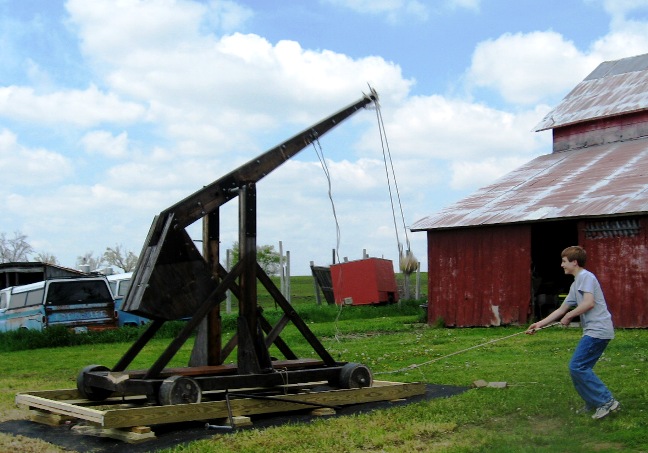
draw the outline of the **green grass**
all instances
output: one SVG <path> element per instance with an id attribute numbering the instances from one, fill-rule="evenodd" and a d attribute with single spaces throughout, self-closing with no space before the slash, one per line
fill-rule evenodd
<path id="1" fill-rule="evenodd" d="M 471 389 L 457 396 L 413 403 L 351 416 L 327 417 L 310 422 L 262 429 L 241 430 L 229 435 L 214 434 L 212 438 L 169 449 L 166 453 L 185 452 L 356 452 L 364 451 L 487 452 L 648 452 L 648 391 L 645 386 L 648 330 L 619 330 L 595 369 L 622 403 L 622 410 L 598 422 L 573 411 L 582 405 L 571 383 L 566 365 L 581 334 L 580 329 L 548 328 L 532 336 L 521 334 L 523 327 L 452 329 L 428 326 L 421 322 L 420 301 L 406 301 L 399 305 L 338 307 L 298 301 L 293 297 L 294 307 L 336 360 L 364 363 L 371 369 L 375 379 L 406 382 L 421 382 L 469 387 L 475 380 L 506 381 L 509 387 L 503 389 L 487 388 Z M 3 370 L 0 380 L 0 409 L 5 419 L 14 414 L 13 401 L 17 392 L 74 387 L 78 371 L 90 364 L 114 365 L 133 342 L 129 339 L 120 341 L 113 338 L 111 343 L 97 341 L 87 344 L 0 352 Z M 174 332 L 170 331 L 156 336 L 138 357 L 132 368 L 146 368 L 157 358 L 168 344 Z M 281 336 L 300 357 L 313 357 L 311 349 L 294 327 L 288 326 Z M 170 366 L 184 366 L 192 349 L 190 340 L 176 356 Z M 268 303 L 264 312 L 268 319 L 277 320 L 281 313 Z M 235 314 L 224 316 L 226 335 L 232 334 Z M 14 445 L 15 439 L 0 438 L 0 447 Z M 493 343 L 473 349 L 469 348 L 499 339 Z"/>

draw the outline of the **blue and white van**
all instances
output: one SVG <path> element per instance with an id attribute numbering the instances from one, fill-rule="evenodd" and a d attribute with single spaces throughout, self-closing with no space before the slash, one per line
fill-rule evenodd
<path id="1" fill-rule="evenodd" d="M 125 326 L 137 326 L 147 324 L 150 320 L 147 318 L 143 317 L 127 312 L 121 310 L 125 299 L 129 289 L 132 277 L 132 272 L 127 273 L 109 275 L 107 278 L 115 301 L 115 309 L 118 314 L 118 324 L 120 327 Z"/>
<path id="2" fill-rule="evenodd" d="M 74 277 L 72 278 L 55 278 L 30 284 L 6 288 L 0 291 L 0 331 L 9 331 L 23 329 L 43 330 L 49 326 L 61 325 L 79 332 L 112 328 L 117 327 L 117 317 L 114 300 L 106 277 Z"/>

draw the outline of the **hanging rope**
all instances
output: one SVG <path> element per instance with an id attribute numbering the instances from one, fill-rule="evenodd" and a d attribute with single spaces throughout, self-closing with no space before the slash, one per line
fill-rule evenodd
<path id="1" fill-rule="evenodd" d="M 336 240 L 335 255 L 337 262 L 340 262 L 339 254 L 340 240 L 341 237 L 339 224 L 336 212 L 335 204 L 333 199 L 332 192 L 331 176 L 327 164 L 318 136 L 315 134 L 315 140 L 311 143 L 321 164 L 323 170 L 327 180 L 328 188 L 328 196 L 331 204 L 336 230 Z"/>
<path id="2" fill-rule="evenodd" d="M 392 158 L 385 130 L 380 104 L 376 100 L 375 106 L 384 162 L 385 170 L 388 186 L 393 219 L 399 255 L 399 265 L 400 269 L 404 274 L 409 275 L 417 269 L 418 265 L 418 261 L 412 252 L 406 226 L 402 204 Z M 398 203 L 403 228 L 405 237 L 406 247 L 405 252 L 399 238 L 394 199 L 394 195 L 392 191 L 392 179 Z"/>

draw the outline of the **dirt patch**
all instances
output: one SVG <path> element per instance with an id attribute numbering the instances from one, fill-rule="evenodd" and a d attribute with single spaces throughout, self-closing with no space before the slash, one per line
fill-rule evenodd
<path id="1" fill-rule="evenodd" d="M 587 449 L 593 452 L 618 450 L 619 451 L 625 451 L 624 445 L 616 443 L 604 442 L 600 443 L 588 443 L 584 445 Z"/>

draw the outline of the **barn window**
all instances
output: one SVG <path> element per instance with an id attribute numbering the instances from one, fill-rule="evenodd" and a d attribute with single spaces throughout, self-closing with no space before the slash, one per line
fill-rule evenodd
<path id="1" fill-rule="evenodd" d="M 602 221 L 597 221 L 587 222 L 585 228 L 585 237 L 588 239 L 598 239 L 624 237 L 630 237 L 638 235 L 640 230 L 640 223 L 638 219 L 632 218 L 634 219 L 625 219 Z"/>

